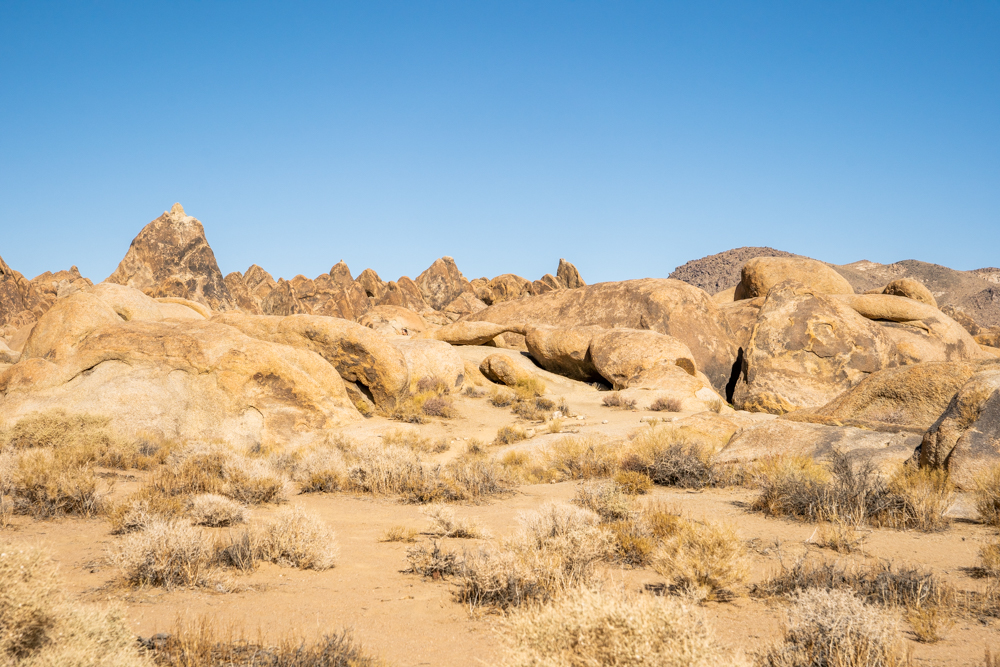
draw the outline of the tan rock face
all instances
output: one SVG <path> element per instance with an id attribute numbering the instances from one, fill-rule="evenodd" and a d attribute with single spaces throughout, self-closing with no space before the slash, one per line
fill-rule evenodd
<path id="1" fill-rule="evenodd" d="M 571 289 L 582 287 L 586 285 L 575 266 L 571 263 L 561 258 L 557 270 L 557 276 L 560 281 L 566 288 Z"/>
<path id="2" fill-rule="evenodd" d="M 465 369 L 463 361 L 456 351 L 448 344 L 440 341 L 423 339 L 423 340 L 399 337 L 389 339 L 391 343 L 403 356 L 409 373 L 411 391 L 417 390 L 421 380 L 442 381 L 450 392 L 458 392 L 464 383 Z"/>
<path id="3" fill-rule="evenodd" d="M 696 367 L 692 353 L 687 346 L 673 337 L 650 331 L 623 329 L 604 330 L 592 338 L 590 344 L 590 357 L 598 373 L 612 383 L 614 389 L 645 386 L 655 386 L 661 376 L 671 377 L 678 373 L 692 377 L 696 376 Z"/>
<path id="4" fill-rule="evenodd" d="M 524 327 L 516 325 L 502 325 L 489 322 L 460 321 L 442 327 L 430 328 L 418 334 L 416 338 L 425 338 L 443 341 L 453 345 L 486 345 L 498 336 L 509 331 L 524 335 L 525 331 Z"/>
<path id="5" fill-rule="evenodd" d="M 468 317 L 466 321 L 488 321 L 500 324 L 545 325 L 563 328 L 592 325 L 610 329 L 618 327 L 653 331 L 672 336 L 687 345 L 695 359 L 696 367 L 708 376 L 716 390 L 723 393 L 732 374 L 736 351 L 725 316 L 704 291 L 677 280 L 665 279 L 645 279 L 599 284 L 547 293 L 495 305 Z"/>
<path id="6" fill-rule="evenodd" d="M 153 297 L 180 297 L 206 304 L 214 310 L 227 310 L 235 308 L 235 304 L 222 276 L 213 253 L 207 242 L 202 224 L 197 219 L 186 215 L 180 204 L 175 204 L 171 210 L 150 223 L 137 235 L 117 269 L 106 281 L 136 288 Z"/>
<path id="7" fill-rule="evenodd" d="M 786 418 L 798 421 L 808 421 L 835 425 L 839 424 L 884 430 L 910 430 L 923 433 L 944 413 L 953 397 L 972 376 L 983 369 L 983 364 L 974 362 L 929 362 L 881 370 L 868 376 L 857 385 L 820 408 L 787 414 Z"/>
<path id="8" fill-rule="evenodd" d="M 214 316 L 212 321 L 230 326 L 251 337 L 315 352 L 332 365 L 344 380 L 361 383 L 368 388 L 379 408 L 391 410 L 399 400 L 407 395 L 409 384 L 408 370 L 403 356 L 386 337 L 362 325 L 337 318 L 309 315 L 293 315 L 285 317 L 247 315 L 236 313 L 227 313 Z"/>
<path id="9" fill-rule="evenodd" d="M 358 322 L 363 326 L 368 327 L 386 336 L 407 335 L 405 336 L 419 335 L 429 330 L 429 326 L 420 315 L 408 309 L 397 306 L 381 305 L 372 308 L 359 318 Z"/>
<path id="10" fill-rule="evenodd" d="M 483 359 L 478 370 L 490 381 L 513 387 L 520 383 L 530 381 L 534 375 L 503 354 L 492 354 Z"/>
<path id="11" fill-rule="evenodd" d="M 974 488 L 974 481 L 977 476 L 1000 463 L 1000 369 L 993 368 L 976 374 L 962 387 L 938 422 L 933 425 L 923 437 L 920 455 L 921 466 L 946 467 L 949 472 L 949 478 L 960 488 L 967 490 Z"/>
<path id="12" fill-rule="evenodd" d="M 415 281 L 426 303 L 434 310 L 442 310 L 464 292 L 472 292 L 472 288 L 469 282 L 459 270 L 453 258 L 447 256 L 436 260 L 429 268 L 419 275 Z"/>
<path id="13" fill-rule="evenodd" d="M 416 283 L 404 275 L 397 281 L 387 283 L 384 293 L 374 305 L 387 305 L 405 308 L 417 313 L 421 313 L 431 310 L 426 303 L 420 290 Z"/>
<path id="14" fill-rule="evenodd" d="M 987 356 L 963 327 L 936 308 L 911 299 L 897 296 L 881 294 L 877 295 L 836 295 L 836 299 L 846 304 L 866 318 L 880 322 L 886 333 L 894 340 L 900 355 L 900 363 L 916 363 L 932 361 L 984 360 Z"/>
<path id="15" fill-rule="evenodd" d="M 287 316 L 304 312 L 304 308 L 291 283 L 283 279 L 279 279 L 274 288 L 261 301 L 260 311 L 264 314 L 274 316 Z"/>
<path id="16" fill-rule="evenodd" d="M 551 372 L 581 381 L 593 381 L 602 379 L 594 365 L 590 355 L 590 343 L 593 338 L 604 331 L 601 327 L 595 326 L 565 327 L 537 326 L 526 327 L 525 340 L 528 350 L 541 367 Z"/>
<path id="17" fill-rule="evenodd" d="M 466 315 L 478 312 L 486 308 L 486 304 L 469 291 L 461 294 L 449 303 L 442 311 L 446 316 L 453 320 L 456 320 Z"/>
<path id="18" fill-rule="evenodd" d="M 16 329 L 36 321 L 43 313 L 45 309 L 42 296 L 38 293 L 35 287 L 18 272 L 13 270 L 0 257 L 0 329 L 6 326 Z"/>
<path id="19" fill-rule="evenodd" d="M 513 274 L 503 274 L 490 280 L 486 289 L 486 299 L 477 291 L 477 296 L 490 305 L 519 299 L 532 294 L 531 282 Z"/>
<path id="20" fill-rule="evenodd" d="M 741 279 L 734 296 L 736 300 L 748 299 L 764 296 L 775 286 L 787 280 L 795 281 L 808 287 L 818 294 L 853 294 L 854 291 L 849 282 L 833 269 L 819 261 L 801 257 L 754 257 L 746 262 L 742 270 Z"/>
<path id="21" fill-rule="evenodd" d="M 560 279 L 550 274 L 546 274 L 540 279 L 532 282 L 531 290 L 533 294 L 537 295 L 566 288 Z"/>
<path id="22" fill-rule="evenodd" d="M 31 283 L 42 300 L 47 302 L 46 310 L 59 298 L 63 298 L 77 292 L 83 291 L 93 286 L 92 280 L 81 276 L 77 267 L 73 265 L 68 271 L 46 272 L 32 279 Z"/>
<path id="23" fill-rule="evenodd" d="M 380 279 L 378 275 L 374 270 L 367 268 L 356 278 L 355 282 L 361 287 L 368 297 L 377 302 L 383 295 L 386 289 L 386 283 Z"/>
<path id="24" fill-rule="evenodd" d="M 1000 348 L 1000 331 L 990 331 L 992 332 L 982 333 L 974 337 L 977 343 L 991 347 Z"/>
<path id="25" fill-rule="evenodd" d="M 733 335 L 733 341 L 739 349 L 747 350 L 757 318 L 766 297 L 756 297 L 758 298 L 735 301 L 720 304 L 720 309 L 725 316 Z"/>
<path id="26" fill-rule="evenodd" d="M 866 319 L 834 298 L 814 292 L 800 284 L 787 282 L 772 289 L 763 304 L 744 356 L 744 372 L 735 388 L 732 402 L 739 409 L 780 414 L 800 408 L 817 407 L 824 405 L 874 372 L 897 365 L 897 352 L 894 344 L 880 326 Z"/>
<path id="27" fill-rule="evenodd" d="M 923 283 L 911 278 L 902 278 L 889 282 L 881 292 L 884 294 L 904 297 L 921 302 L 937 309 L 938 305 L 931 293 Z"/>

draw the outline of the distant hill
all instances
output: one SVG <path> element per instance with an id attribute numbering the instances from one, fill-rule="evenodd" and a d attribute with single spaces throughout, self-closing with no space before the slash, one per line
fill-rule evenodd
<path id="1" fill-rule="evenodd" d="M 980 325 L 986 327 L 1000 325 L 1000 269 L 992 267 L 967 271 L 954 270 L 943 266 L 915 260 L 906 260 L 890 264 L 883 264 L 862 260 L 851 264 L 831 266 L 847 279 L 858 294 L 880 288 L 895 279 L 907 277 L 920 281 L 932 292 L 941 307 L 950 305 L 963 311 Z M 742 247 L 690 261 L 676 269 L 669 277 L 685 281 L 713 294 L 735 286 L 739 281 L 742 267 L 750 258 L 762 256 L 792 256 L 794 254 L 766 247 Z"/>

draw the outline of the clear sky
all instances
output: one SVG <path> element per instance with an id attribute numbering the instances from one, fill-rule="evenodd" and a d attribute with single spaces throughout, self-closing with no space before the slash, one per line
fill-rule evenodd
<path id="1" fill-rule="evenodd" d="M 742 245 L 768 245 L 834 262 L 920 259 L 963 269 L 1000 264 L 1000 2 L 528 2 L 473 0 L 462 2 L 19 2 L 0 1 L 0 256 L 29 277 L 75 264 L 96 282 L 111 274 L 138 230 L 177 201 L 202 222 L 224 273 L 258 263 L 277 276 L 318 275 L 343 258 L 356 274 L 370 265 L 385 279 L 417 274 L 441 255 L 452 255 L 468 278 L 511 272 L 533 279 L 555 270 L 559 256 L 575 262 L 587 282 L 665 275 L 687 260 Z"/>

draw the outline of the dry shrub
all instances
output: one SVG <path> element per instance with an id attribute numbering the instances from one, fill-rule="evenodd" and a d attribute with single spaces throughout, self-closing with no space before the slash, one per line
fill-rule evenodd
<path id="1" fill-rule="evenodd" d="M 646 474 L 655 484 L 685 488 L 702 488 L 716 482 L 717 474 L 711 461 L 711 452 L 700 446 L 688 442 L 672 428 L 655 426 L 639 432 L 632 440 L 621 462 L 621 469 Z"/>
<path id="2" fill-rule="evenodd" d="M 294 481 L 299 483 L 300 493 L 324 492 L 328 493 L 343 490 L 347 486 L 348 471 L 344 456 L 340 450 L 333 448 L 321 448 L 308 453 L 292 466 L 291 476 Z"/>
<path id="3" fill-rule="evenodd" d="M 412 543 L 416 541 L 417 530 L 400 525 L 395 525 L 388 528 L 377 541 L 382 542 L 397 542 Z"/>
<path id="4" fill-rule="evenodd" d="M 281 502 L 285 500 L 284 492 L 285 480 L 284 476 L 275 471 L 269 463 L 263 460 L 233 457 L 226 461 L 223 471 L 225 483 L 221 493 L 239 502 L 251 505 Z"/>
<path id="5" fill-rule="evenodd" d="M 644 495 L 652 488 L 653 482 L 648 475 L 638 472 L 622 470 L 614 475 L 614 482 L 619 489 L 624 493 L 628 495 Z"/>
<path id="6" fill-rule="evenodd" d="M 545 384 L 539 379 L 534 376 L 529 378 L 523 378 L 517 381 L 513 388 L 515 394 L 517 398 L 527 401 L 543 395 L 546 389 Z"/>
<path id="7" fill-rule="evenodd" d="M 251 641 L 231 627 L 226 629 L 218 629 L 208 616 L 193 623 L 178 623 L 163 640 L 158 637 L 140 641 L 156 665 L 184 667 L 383 667 L 384 663 L 367 655 L 347 631 L 326 635 L 315 641 L 287 637 L 274 644 L 264 644 L 259 641 Z"/>
<path id="8" fill-rule="evenodd" d="M 514 404 L 512 412 L 519 417 L 525 420 L 532 421 L 543 421 L 547 419 L 549 412 L 539 406 L 539 401 L 552 402 L 545 399 L 530 399 L 528 400 L 517 400 Z"/>
<path id="9" fill-rule="evenodd" d="M 366 445 L 353 450 L 347 473 L 349 487 L 355 490 L 376 495 L 405 494 L 412 492 L 422 492 L 425 487 L 425 473 L 418 456 L 411 449 L 392 445 L 388 446 Z"/>
<path id="10" fill-rule="evenodd" d="M 596 477 L 606 477 L 612 475 L 616 469 L 616 449 L 612 443 L 600 436 L 586 436 L 584 437 L 566 437 L 554 443 L 544 451 L 543 456 L 546 467 L 550 469 L 559 480 L 588 479 Z"/>
<path id="11" fill-rule="evenodd" d="M 385 445 L 391 445 L 407 447 L 416 452 L 429 453 L 439 453 L 449 450 L 449 445 L 446 438 L 440 438 L 436 440 L 426 437 L 421 436 L 416 429 L 408 428 L 410 429 L 397 429 L 384 434 L 381 441 Z"/>
<path id="12" fill-rule="evenodd" d="M 434 417 L 446 418 L 452 418 L 457 416 L 457 412 L 450 398 L 442 396 L 434 396 L 429 398 L 423 403 L 422 408 L 423 414 Z"/>
<path id="13" fill-rule="evenodd" d="M 870 605 L 849 592 L 813 589 L 795 594 L 789 614 L 789 621 L 783 645 L 773 648 L 762 656 L 762 664 L 768 667 L 900 667 L 908 663 L 897 619 Z"/>
<path id="14" fill-rule="evenodd" d="M 439 395 L 449 393 L 449 387 L 446 381 L 438 377 L 424 376 L 419 379 L 416 385 L 416 390 L 418 394 L 430 393 Z"/>
<path id="15" fill-rule="evenodd" d="M 485 395 L 485 391 L 476 387 L 469 385 L 467 385 L 462 392 L 463 395 L 472 398 L 480 398 Z"/>
<path id="16" fill-rule="evenodd" d="M 528 607 L 510 615 L 504 622 L 508 656 L 504 664 L 513 667 L 586 667 L 604 665 L 620 667 L 749 667 L 750 663 L 740 655 L 733 655 L 718 645 L 701 613 L 672 599 L 647 595 L 633 595 L 582 588 L 576 588 L 548 604 Z"/>
<path id="17" fill-rule="evenodd" d="M 622 395 L 619 391 L 613 391 L 603 398 L 602 403 L 604 406 L 628 410 L 636 409 L 637 401 L 633 399 L 628 399 Z"/>
<path id="18" fill-rule="evenodd" d="M 437 579 L 456 574 L 459 569 L 458 555 L 453 552 L 442 549 L 438 541 L 434 541 L 432 546 L 429 550 L 426 544 L 420 544 L 407 550 L 407 559 L 410 565 L 406 572 Z"/>
<path id="19" fill-rule="evenodd" d="M 473 539 L 486 537 L 485 530 L 473 521 L 457 518 L 453 509 L 440 505 L 428 505 L 420 511 L 431 521 L 430 533 L 438 537 Z"/>
<path id="20" fill-rule="evenodd" d="M 658 501 L 649 504 L 642 509 L 642 520 L 649 528 L 654 537 L 660 540 L 677 533 L 686 522 L 677 508 Z"/>
<path id="21" fill-rule="evenodd" d="M 974 495 L 976 507 L 983 522 L 1000 528 L 1000 464 L 978 476 L 975 480 L 975 486 Z"/>
<path id="22" fill-rule="evenodd" d="M 515 392 L 506 387 L 494 385 L 490 390 L 489 399 L 490 404 L 496 407 L 507 407 L 513 404 L 517 399 Z"/>
<path id="23" fill-rule="evenodd" d="M 187 506 L 187 513 L 193 524 L 211 527 L 225 527 L 245 522 L 246 510 L 244 506 L 228 498 L 214 494 L 202 494 L 189 499 Z"/>
<path id="24" fill-rule="evenodd" d="M 753 473 L 755 483 L 761 490 L 751 505 L 751 509 L 773 516 L 783 516 L 792 515 L 810 519 L 818 518 L 817 499 L 820 495 L 820 490 L 828 484 L 830 476 L 829 472 L 810 457 L 777 456 L 759 461 Z"/>
<path id="25" fill-rule="evenodd" d="M 659 397 L 650 405 L 649 410 L 653 411 L 680 412 L 682 411 L 682 400 L 675 398 Z"/>
<path id="26" fill-rule="evenodd" d="M 548 432 L 553 434 L 562 432 L 564 424 L 562 418 L 554 418 L 549 421 L 546 428 Z"/>
<path id="27" fill-rule="evenodd" d="M 592 511 L 599 515 L 602 521 L 608 522 L 624 520 L 631 516 L 635 510 L 632 496 L 624 492 L 616 483 L 608 481 L 595 481 L 581 484 L 578 488 L 573 500 L 573 503 Z"/>
<path id="28" fill-rule="evenodd" d="M 939 469 L 921 468 L 906 464 L 889 480 L 886 499 L 872 519 L 876 525 L 898 528 L 912 528 L 926 532 L 942 530 L 948 526 L 948 520 L 944 516 L 946 511 L 951 507 L 955 488 L 948 478 L 948 471 Z"/>
<path id="29" fill-rule="evenodd" d="M 674 532 L 665 536 L 652 558 L 652 568 L 667 579 L 671 587 L 697 599 L 715 598 L 724 599 L 732 596 L 732 589 L 745 581 L 749 573 L 749 562 L 746 546 L 731 526 L 713 523 L 701 523 L 683 519 L 676 523 Z"/>
<path id="30" fill-rule="evenodd" d="M 594 583 L 596 565 L 609 551 L 608 536 L 598 527 L 599 517 L 592 512 L 564 504 L 548 503 L 537 510 L 518 515 L 519 529 L 515 534 L 497 544 L 484 547 L 466 556 L 461 564 L 456 598 L 472 607 L 489 607 L 502 610 L 521 605 L 527 602 L 548 600 L 565 588 Z"/>
<path id="31" fill-rule="evenodd" d="M 859 536 L 853 525 L 839 520 L 835 520 L 820 527 L 818 545 L 838 552 L 847 554 L 852 553 L 858 549 L 864 540 L 864 536 Z"/>
<path id="32" fill-rule="evenodd" d="M 507 494 L 516 486 L 517 481 L 499 461 L 474 454 L 458 457 L 446 465 L 441 475 L 442 481 L 438 483 L 438 493 L 444 500 L 478 502 L 487 498 Z"/>
<path id="33" fill-rule="evenodd" d="M 92 516 L 103 510 L 104 494 L 99 491 L 99 481 L 89 464 L 82 465 L 64 456 L 60 450 L 34 449 L 19 454 L 8 484 L 14 513 L 30 515 L 39 519 L 68 515 Z"/>
<path id="34" fill-rule="evenodd" d="M 153 487 L 143 486 L 138 491 L 108 507 L 106 511 L 106 516 L 111 526 L 111 533 L 116 535 L 142 530 L 154 519 L 164 519 L 169 520 L 181 516 L 185 510 L 185 505 L 179 497 L 165 495 Z"/>
<path id="35" fill-rule="evenodd" d="M 12 665 L 62 666 L 67 665 L 99 665 L 111 667 L 150 667 L 151 663 L 141 654 L 119 608 L 104 609 L 67 602 L 62 592 L 64 584 L 59 577 L 55 563 L 37 548 L 24 549 L 0 544 L 0 663 Z"/>
<path id="36" fill-rule="evenodd" d="M 644 566 L 648 564 L 656 546 L 656 540 L 649 525 L 638 516 L 632 516 L 626 519 L 609 523 L 605 526 L 612 540 L 611 555 L 616 562 L 631 566 Z"/>
<path id="37" fill-rule="evenodd" d="M 259 528 L 259 558 L 280 565 L 302 569 L 325 570 L 334 566 L 338 553 L 335 533 L 317 517 L 296 506 L 292 506 L 280 510 L 275 517 Z"/>
<path id="38" fill-rule="evenodd" d="M 213 545 L 200 530 L 180 522 L 154 518 L 143 530 L 130 533 L 110 552 L 112 562 L 121 569 L 124 580 L 131 585 L 140 586 L 148 585 L 169 588 L 176 586 L 196 586 L 210 584 L 210 569 L 214 556 Z"/>
<path id="39" fill-rule="evenodd" d="M 910 610 L 906 613 L 906 619 L 909 623 L 917 640 L 923 643 L 935 643 L 943 639 L 946 632 L 954 626 L 954 622 L 940 606 L 929 606 Z"/>
<path id="40" fill-rule="evenodd" d="M 516 426 L 510 425 L 506 425 L 499 429 L 493 443 L 495 445 L 507 445 L 522 441 L 528 438 L 524 430 Z"/>
<path id="41" fill-rule="evenodd" d="M 979 554 L 979 567 L 983 574 L 990 576 L 1000 576 L 1000 541 L 994 541 L 981 547 Z"/>

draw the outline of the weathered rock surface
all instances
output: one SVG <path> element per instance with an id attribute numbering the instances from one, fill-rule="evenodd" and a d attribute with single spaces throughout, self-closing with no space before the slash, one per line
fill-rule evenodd
<path id="1" fill-rule="evenodd" d="M 637 330 L 616 328 L 600 332 L 591 339 L 589 347 L 590 357 L 594 367 L 600 375 L 611 383 L 614 389 L 625 389 L 631 387 L 648 387 L 659 386 L 663 377 L 672 378 L 680 374 L 696 378 L 697 372 L 693 355 L 686 345 L 673 337 L 646 330 Z"/>
<path id="2" fill-rule="evenodd" d="M 513 387 L 521 383 L 529 382 L 533 377 L 531 373 L 505 355 L 501 354 L 492 354 L 483 359 L 479 367 L 481 374 L 491 381 Z"/>
<path id="3" fill-rule="evenodd" d="M 170 210 L 151 222 L 137 235 L 115 272 L 105 281 L 135 288 L 153 297 L 176 296 L 203 303 L 215 310 L 232 310 L 235 305 L 206 237 L 202 223 L 185 213 L 180 204 L 175 204 Z"/>
<path id="4" fill-rule="evenodd" d="M 949 472 L 949 479 L 962 489 L 971 490 L 977 476 L 1000 463 L 1000 369 L 994 368 L 977 373 L 961 388 L 944 414 L 924 435 L 920 453 L 921 466 L 946 467 Z"/>
<path id="5" fill-rule="evenodd" d="M 386 337 L 362 325 L 337 318 L 310 315 L 272 316 L 255 316 L 236 313 L 227 313 L 214 316 L 212 321 L 230 326 L 251 337 L 315 352 L 332 365 L 344 380 L 361 383 L 370 391 L 377 407 L 390 411 L 402 397 L 406 397 L 409 387 L 409 375 L 404 357 Z"/>
<path id="6" fill-rule="evenodd" d="M 732 374 L 736 351 L 725 316 L 704 291 L 677 280 L 663 279 L 643 279 L 585 286 L 580 288 L 557 291 L 494 305 L 468 317 L 467 321 L 487 321 L 502 324 L 545 325 L 566 328 L 592 325 L 607 328 L 647 329 L 672 336 L 686 344 L 694 356 L 697 368 L 707 375 L 716 391 L 723 392 Z"/>
<path id="7" fill-rule="evenodd" d="M 471 292 L 464 292 L 454 299 L 443 309 L 442 313 L 450 319 L 455 320 L 459 319 L 464 316 L 481 311 L 488 306 Z"/>
<path id="8" fill-rule="evenodd" d="M 402 335 L 409 336 L 421 334 L 429 329 L 428 325 L 420 315 L 408 309 L 398 306 L 380 305 L 372 308 L 359 318 L 358 323 L 372 329 L 384 335 Z"/>
<path id="9" fill-rule="evenodd" d="M 391 281 L 386 284 L 384 293 L 374 305 L 387 305 L 405 308 L 417 313 L 423 313 L 431 310 L 425 301 L 419 288 L 414 281 L 404 275 L 397 281 Z"/>
<path id="10" fill-rule="evenodd" d="M 443 382 L 450 392 L 459 392 L 464 382 L 464 362 L 458 354 L 449 344 L 439 341 L 425 339 L 421 340 L 404 337 L 389 338 L 392 345 L 402 354 L 408 370 L 410 381 L 410 391 L 416 391 L 421 381 L 426 379 Z"/>
<path id="11" fill-rule="evenodd" d="M 744 355 L 744 369 L 733 395 L 733 404 L 740 409 L 781 414 L 800 408 L 817 407 L 824 405 L 874 372 L 897 365 L 897 352 L 894 344 L 880 326 L 868 320 L 835 298 L 815 291 L 800 284 L 788 281 L 772 289 L 762 305 L 753 333 Z"/>
<path id="12" fill-rule="evenodd" d="M 386 284 L 373 269 L 367 268 L 354 280 L 365 292 L 367 296 L 377 302 L 384 295 L 386 288 Z"/>
<path id="13" fill-rule="evenodd" d="M 920 282 L 911 278 L 901 278 L 893 281 L 886 285 L 881 292 L 884 294 L 904 297 L 921 302 L 937 309 L 938 304 L 929 290 Z"/>
<path id="14" fill-rule="evenodd" d="M 559 278 L 550 274 L 546 274 L 540 279 L 532 282 L 531 287 L 531 292 L 536 295 L 567 288 Z"/>
<path id="15" fill-rule="evenodd" d="M 464 292 L 472 292 L 472 288 L 469 282 L 459 270 L 453 258 L 445 256 L 437 260 L 427 269 L 416 278 L 415 283 L 419 288 L 425 302 L 434 310 L 442 310 Z"/>
<path id="16" fill-rule="evenodd" d="M 574 289 L 586 286 L 575 266 L 564 259 L 560 258 L 556 275 L 562 285 L 569 289 Z"/>
<path id="17" fill-rule="evenodd" d="M 913 456 L 914 451 L 921 443 L 921 435 L 909 433 L 887 433 L 856 428 L 794 422 L 782 419 L 777 419 L 739 430 L 713 460 L 718 464 L 744 463 L 780 455 L 801 456 L 825 460 L 838 451 L 853 459 L 869 459 L 884 471 L 891 471 Z"/>
<path id="18" fill-rule="evenodd" d="M 813 259 L 801 257 L 756 257 L 746 261 L 741 273 L 741 280 L 734 294 L 735 300 L 749 299 L 767 295 L 770 290 L 780 283 L 791 280 L 804 285 L 817 294 L 853 294 L 854 291 L 849 282 L 829 266 Z"/>
<path id="19" fill-rule="evenodd" d="M 755 257 L 796 257 L 791 253 L 766 247 L 741 247 L 688 262 L 682 266 L 678 267 L 670 274 L 669 278 L 680 280 L 700 288 L 713 295 L 735 288 L 740 282 L 743 265 L 749 260 Z"/>
<path id="20" fill-rule="evenodd" d="M 442 327 L 430 328 L 418 334 L 416 338 L 425 338 L 443 341 L 453 345 L 486 345 L 501 334 L 510 331 L 523 335 L 525 331 L 524 327 L 517 325 L 501 325 L 490 322 L 460 321 Z"/>
<path id="21" fill-rule="evenodd" d="M 13 330 L 29 324 L 37 320 L 44 312 L 43 300 L 33 285 L 18 272 L 13 270 L 0 257 L 0 330 L 7 327 Z"/>
<path id="22" fill-rule="evenodd" d="M 756 297 L 758 298 L 723 303 L 719 306 L 727 321 L 732 332 L 735 345 L 740 349 L 746 351 L 758 316 L 766 297 Z"/>
<path id="23" fill-rule="evenodd" d="M 581 381 L 591 381 L 602 380 L 590 356 L 590 343 L 593 338 L 604 331 L 602 327 L 594 326 L 562 327 L 541 326 L 528 326 L 525 332 L 525 341 L 528 350 L 541 367 L 550 372 Z"/>
<path id="24" fill-rule="evenodd" d="M 955 395 L 972 376 L 985 368 L 981 362 L 929 362 L 886 369 L 871 374 L 855 386 L 820 408 L 789 413 L 785 418 L 798 421 L 854 426 L 878 430 L 896 431 L 905 430 L 922 433 L 932 426 L 945 411 Z"/>
<path id="25" fill-rule="evenodd" d="M 476 295 L 488 305 L 498 304 L 503 302 L 516 300 L 532 294 L 532 282 L 513 274 L 504 274 L 493 278 L 486 286 L 484 291 L 476 290 Z"/>

